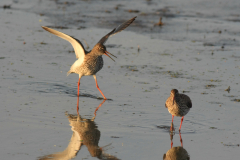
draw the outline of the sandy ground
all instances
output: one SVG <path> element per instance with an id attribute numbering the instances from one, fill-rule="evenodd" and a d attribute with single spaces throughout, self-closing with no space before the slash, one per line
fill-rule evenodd
<path id="1" fill-rule="evenodd" d="M 161 159 L 170 149 L 170 138 L 168 130 L 171 123 L 171 116 L 165 107 L 165 102 L 170 93 L 171 89 L 175 88 L 191 97 L 193 103 L 193 107 L 184 119 L 182 130 L 183 147 L 188 153 L 192 159 L 238 159 L 239 155 L 240 91 L 239 83 L 240 75 L 239 28 L 240 16 L 238 10 L 240 2 L 236 0 L 232 0 L 227 3 L 219 0 L 210 2 L 202 0 L 174 2 L 170 1 L 72 1 L 43 1 L 18 0 L 14 1 L 0 1 L 0 18 L 0 67 L 1 77 L 0 90 L 0 122 L 1 128 L 0 137 L 1 147 L 0 151 L 1 159 L 21 160 L 26 159 L 47 159 L 49 154 L 57 159 L 96 159 L 95 155 L 90 153 L 94 148 L 103 147 L 100 155 L 106 159 Z M 103 102 L 97 98 L 102 96 L 95 86 L 93 77 L 83 77 L 81 81 L 80 112 L 81 117 L 89 120 L 77 120 L 73 118 L 76 113 L 78 75 L 65 76 L 74 60 L 75 56 L 69 43 L 43 30 L 40 26 L 69 27 L 65 29 L 57 29 L 67 34 L 72 35 L 82 41 L 86 40 L 90 49 L 108 32 L 122 22 L 137 15 L 137 19 L 131 26 L 122 32 L 110 38 L 106 44 L 108 51 L 118 57 L 115 62 L 104 55 L 104 67 L 97 75 L 99 85 L 106 97 L 112 99 L 102 104 L 93 120 L 95 109 Z M 81 144 L 85 131 L 96 139 L 95 144 Z M 178 131 L 173 138 L 173 147 L 181 146 Z M 174 124 L 177 131 L 181 119 L 175 116 Z M 164 26 L 154 26 L 158 21 L 162 15 Z M 229 85 L 231 89 L 230 92 L 225 91 Z M 86 126 L 81 129 L 76 126 Z"/>

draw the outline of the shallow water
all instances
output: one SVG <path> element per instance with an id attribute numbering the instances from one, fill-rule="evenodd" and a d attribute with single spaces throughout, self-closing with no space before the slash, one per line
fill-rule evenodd
<path id="1" fill-rule="evenodd" d="M 113 159 L 161 159 L 171 148 L 170 136 L 168 131 L 171 124 L 171 116 L 165 107 L 165 102 L 173 88 L 185 93 L 192 99 L 193 107 L 184 119 L 181 134 L 184 148 L 192 159 L 238 159 L 239 143 L 239 106 L 240 92 L 239 87 L 240 67 L 239 40 L 239 27 L 240 17 L 238 9 L 240 4 L 238 0 L 224 1 L 211 1 L 195 0 L 194 2 L 186 0 L 180 2 L 172 1 L 67 1 L 33 1 L 26 0 L 11 2 L 11 9 L 0 8 L 1 39 L 0 44 L 0 68 L 1 74 L 0 93 L 1 107 L 0 111 L 1 137 L 1 159 L 43 159 L 57 154 L 64 159 L 94 159 L 98 158 Z M 95 86 L 94 79 L 90 76 L 81 78 L 80 101 L 80 117 L 87 119 L 90 124 L 82 128 L 73 127 L 70 122 L 75 123 L 78 127 L 84 124 L 85 120 L 76 121 L 77 87 L 78 75 L 65 76 L 74 60 L 75 56 L 69 43 L 43 30 L 40 26 L 67 27 L 69 29 L 56 29 L 73 36 L 82 41 L 86 40 L 91 49 L 102 36 L 121 23 L 137 15 L 136 22 L 122 32 L 110 38 L 106 44 L 108 51 L 118 57 L 115 62 L 104 56 L 104 67 L 97 75 L 99 85 L 106 97 L 113 100 L 104 102 L 96 112 L 95 120 L 90 121 L 94 116 L 95 109 L 104 101 L 98 99 L 101 95 Z M 173 147 L 181 146 L 180 137 L 177 131 L 180 123 L 180 117 L 174 117 L 174 124 L 176 132 L 173 138 Z M 84 134 L 87 130 L 95 140 L 93 144 L 79 143 Z M 164 26 L 154 26 L 158 21 L 162 15 Z M 0 6 L 7 5 L 9 1 L 1 1 Z M 230 86 L 230 92 L 224 91 Z"/>

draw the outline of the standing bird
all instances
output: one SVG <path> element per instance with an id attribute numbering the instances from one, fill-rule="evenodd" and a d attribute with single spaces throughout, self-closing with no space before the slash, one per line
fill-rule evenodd
<path id="1" fill-rule="evenodd" d="M 111 55 L 116 58 L 118 58 L 117 57 L 108 52 L 105 47 L 104 44 L 110 36 L 114 35 L 128 27 L 135 19 L 137 17 L 134 17 L 115 28 L 113 30 L 103 37 L 100 40 L 93 48 L 91 51 L 86 51 L 83 45 L 79 40 L 75 38 L 55 30 L 47 27 L 42 26 L 42 28 L 51 33 L 65 40 L 69 41 L 72 45 L 74 49 L 76 56 L 77 59 L 73 64 L 70 69 L 67 73 L 67 75 L 74 73 L 79 74 L 78 89 L 78 98 L 79 96 L 80 80 L 82 76 L 86 76 L 93 75 L 94 78 L 96 83 L 96 86 L 106 101 L 106 99 L 107 99 L 102 92 L 99 87 L 97 82 L 96 73 L 103 68 L 103 60 L 102 55 L 106 55 L 114 61 L 109 55 Z"/>
<path id="2" fill-rule="evenodd" d="M 189 112 L 190 108 L 192 108 L 192 103 L 190 99 L 187 95 L 183 94 L 179 94 L 178 90 L 176 89 L 172 89 L 169 98 L 166 100 L 165 107 L 168 108 L 169 113 L 172 114 L 172 124 L 173 122 L 174 116 L 177 116 L 182 117 L 179 129 L 179 133 L 180 132 L 183 120 L 185 115 Z M 172 125 L 170 129 L 171 131 L 172 129 Z"/>

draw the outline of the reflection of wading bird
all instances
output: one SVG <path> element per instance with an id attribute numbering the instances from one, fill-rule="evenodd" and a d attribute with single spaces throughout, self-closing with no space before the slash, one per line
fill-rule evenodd
<path id="1" fill-rule="evenodd" d="M 181 139 L 181 134 L 179 133 L 180 138 L 181 146 L 176 147 L 172 147 L 173 143 L 172 141 L 173 137 L 173 134 L 170 134 L 171 144 L 171 149 L 168 150 L 166 154 L 163 155 L 163 160 L 190 160 L 190 157 L 188 153 L 183 147 L 182 138 Z"/>
<path id="2" fill-rule="evenodd" d="M 37 160 L 69 160 L 75 158 L 81 149 L 84 145 L 86 146 L 89 152 L 92 157 L 96 157 L 99 159 L 104 159 L 108 160 L 109 159 L 114 160 L 118 160 L 119 159 L 115 157 L 104 152 L 105 151 L 110 148 L 110 144 L 106 146 L 102 147 L 99 147 L 98 145 L 100 138 L 101 133 L 98 129 L 98 127 L 94 121 L 96 116 L 96 112 L 99 107 L 106 101 L 103 101 L 95 111 L 95 116 L 91 119 L 86 119 L 82 118 L 78 113 L 78 115 L 74 115 L 66 113 L 66 117 L 67 116 L 70 123 L 71 128 L 73 132 L 72 136 L 67 148 L 64 151 L 55 153 L 41 157 Z"/>
<path id="3" fill-rule="evenodd" d="M 102 55 L 106 55 L 107 56 L 113 60 L 109 55 L 115 56 L 108 52 L 107 52 L 106 48 L 104 44 L 110 36 L 111 36 L 120 32 L 126 28 L 134 21 L 136 17 L 135 17 L 131 19 L 118 26 L 118 27 L 114 29 L 106 35 L 100 39 L 100 40 L 93 48 L 90 52 L 86 51 L 83 45 L 82 44 L 79 40 L 60 32 L 46 27 L 42 26 L 42 28 L 53 34 L 70 42 L 72 45 L 74 49 L 76 56 L 77 59 L 71 67 L 67 74 L 68 75 L 72 73 L 74 73 L 79 74 L 78 89 L 78 97 L 79 95 L 80 80 L 82 76 L 94 75 L 93 76 L 96 82 L 96 86 L 104 98 L 105 100 L 106 98 L 98 86 L 96 75 L 97 72 L 102 69 L 103 65 L 103 62 Z"/>
<path id="4" fill-rule="evenodd" d="M 174 116 L 177 116 L 182 117 L 181 122 L 179 129 L 179 131 L 181 130 L 181 126 L 185 115 L 189 112 L 190 108 L 192 108 L 192 103 L 190 99 L 187 95 L 183 94 L 179 94 L 177 89 L 172 89 L 171 92 L 170 96 L 166 101 L 165 105 L 169 112 L 170 113 L 172 114 L 172 124 L 173 122 Z M 172 132 L 172 125 L 170 129 Z"/>

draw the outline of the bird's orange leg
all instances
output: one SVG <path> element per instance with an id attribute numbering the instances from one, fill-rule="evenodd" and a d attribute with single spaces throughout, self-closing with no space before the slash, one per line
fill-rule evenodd
<path id="1" fill-rule="evenodd" d="M 79 77 L 78 86 L 78 91 L 77 96 L 79 97 L 80 84 L 80 79 Z"/>
<path id="2" fill-rule="evenodd" d="M 170 129 L 171 133 L 174 129 L 173 124 L 174 115 L 172 115 L 172 123 Z"/>
<path id="3" fill-rule="evenodd" d="M 96 118 L 96 113 L 98 110 L 106 100 L 102 100 L 104 101 L 96 108 L 94 114 Z"/>
<path id="4" fill-rule="evenodd" d="M 173 135 L 175 135 L 171 133 L 170 135 L 171 145 L 171 149 L 173 145 L 173 140 L 172 142 L 173 138 Z"/>
<path id="5" fill-rule="evenodd" d="M 79 78 L 78 84 L 78 88 L 77 99 L 78 97 L 77 102 L 77 113 L 79 113 L 79 97 L 80 83 L 80 79 L 82 78 Z"/>
<path id="6" fill-rule="evenodd" d="M 181 133 L 179 133 L 181 145 L 183 148 L 182 136 L 181 138 Z"/>
<path id="7" fill-rule="evenodd" d="M 107 99 L 102 92 L 99 87 L 97 81 L 96 75 L 93 75 L 94 78 L 96 83 L 96 86 L 104 98 L 104 100 L 108 100 Z"/>
<path id="8" fill-rule="evenodd" d="M 79 115 L 79 95 L 77 98 L 77 112 Z"/>
<path id="9" fill-rule="evenodd" d="M 181 120 L 180 126 L 179 129 L 179 133 L 181 131 L 182 121 L 183 123 L 184 115 Z"/>

